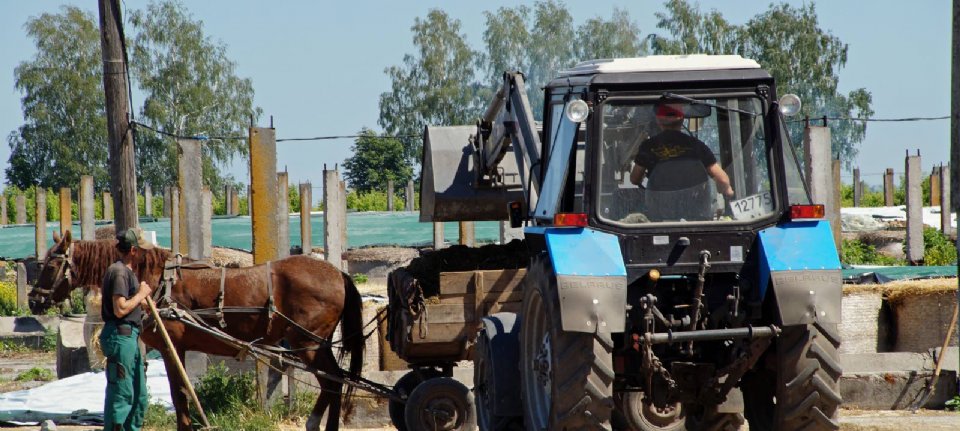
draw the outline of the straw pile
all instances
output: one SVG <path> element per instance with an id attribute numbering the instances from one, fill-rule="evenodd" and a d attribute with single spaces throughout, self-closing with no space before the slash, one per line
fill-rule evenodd
<path id="1" fill-rule="evenodd" d="M 885 338 L 887 331 L 887 326 L 885 319 L 881 319 L 881 310 L 883 301 L 882 294 L 875 290 L 854 290 L 848 293 L 845 288 L 842 304 L 840 330 L 842 342 L 840 348 L 840 354 L 867 353 L 874 353 L 884 350 L 878 347 Z"/>
<path id="2" fill-rule="evenodd" d="M 957 288 L 958 280 L 954 278 L 903 281 L 884 284 L 884 290 L 895 315 L 897 339 L 895 351 L 924 352 L 942 345 L 952 318 L 953 308 L 957 301 Z M 950 341 L 950 346 L 958 346 L 958 334 L 954 332 Z"/>
<path id="3" fill-rule="evenodd" d="M 103 327 L 103 321 L 101 315 L 101 304 L 102 298 L 99 290 L 90 290 L 85 297 L 86 315 L 83 328 L 84 339 L 87 349 L 87 354 L 91 370 L 99 370 L 104 369 L 106 363 L 106 359 L 102 352 L 99 340 L 99 336 Z"/>

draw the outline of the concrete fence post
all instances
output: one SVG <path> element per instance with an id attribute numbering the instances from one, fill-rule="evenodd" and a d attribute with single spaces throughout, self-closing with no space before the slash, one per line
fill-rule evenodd
<path id="1" fill-rule="evenodd" d="M 8 215 L 7 200 L 4 196 L 0 195 L 0 225 L 8 225 Z"/>
<path id="2" fill-rule="evenodd" d="M 15 207 L 16 213 L 15 217 L 17 225 L 23 225 L 27 223 L 26 204 L 25 196 L 21 193 L 18 193 L 15 199 Z"/>
<path id="3" fill-rule="evenodd" d="M 445 245 L 444 230 L 444 222 L 433 222 L 433 246 L 434 250 L 438 250 L 442 249 Z"/>
<path id="4" fill-rule="evenodd" d="M 153 192 L 150 184 L 144 184 L 144 215 L 148 217 L 153 217 Z"/>
<path id="5" fill-rule="evenodd" d="M 939 166 L 935 166 L 928 180 L 930 188 L 930 200 L 929 204 L 934 207 L 939 206 L 941 201 L 940 170 L 941 168 Z"/>
<path id="6" fill-rule="evenodd" d="M 839 180 L 834 180 L 833 158 L 831 151 L 831 133 L 829 127 L 817 126 L 809 126 L 804 129 L 804 148 L 806 176 L 809 186 L 811 197 L 814 203 L 824 205 L 827 218 L 833 230 L 836 246 L 839 250 L 839 209 L 834 198 L 835 190 L 835 183 Z"/>
<path id="7" fill-rule="evenodd" d="M 233 192 L 234 188 L 232 184 L 228 184 L 224 186 L 224 190 L 223 194 L 224 198 L 224 211 L 225 215 L 231 216 L 235 216 L 237 214 L 233 211 L 234 205 L 234 199 Z"/>
<path id="8" fill-rule="evenodd" d="M 239 215 L 239 207 L 240 209 L 239 200 L 239 192 L 237 188 L 233 188 L 230 195 L 231 197 L 231 205 L 229 213 L 233 216 Z"/>
<path id="9" fill-rule="evenodd" d="M 166 218 L 171 217 L 171 189 L 170 185 L 163 188 L 163 207 L 162 212 L 163 210 L 162 216 Z"/>
<path id="10" fill-rule="evenodd" d="M 16 265 L 16 277 L 17 299 L 17 306 L 27 310 L 29 303 L 28 299 L 29 291 L 27 280 L 28 277 L 25 264 L 19 261 Z"/>
<path id="11" fill-rule="evenodd" d="M 506 244 L 510 242 L 515 239 L 524 239 L 523 228 L 514 228 L 510 226 L 510 221 L 499 221 L 499 228 L 500 234 L 499 236 L 500 244 Z"/>
<path id="12" fill-rule="evenodd" d="M 347 211 L 346 198 L 347 194 L 345 181 L 341 180 L 339 183 L 339 197 L 341 204 L 340 218 L 342 253 L 346 253 L 348 249 L 347 220 Z M 344 271 L 346 271 L 348 267 L 348 263 L 344 259 L 343 264 Z"/>
<path id="13" fill-rule="evenodd" d="M 95 240 L 95 210 L 94 181 L 93 176 L 82 176 L 81 179 L 79 194 L 79 212 L 81 231 L 81 239 L 86 241 Z"/>
<path id="14" fill-rule="evenodd" d="M 862 194 L 862 186 L 860 178 L 860 168 L 853 168 L 853 207 L 859 207 L 861 202 Z"/>
<path id="15" fill-rule="evenodd" d="M 251 179 L 248 191 L 248 206 L 251 216 L 253 243 L 254 264 L 260 264 L 279 258 L 279 247 L 277 243 L 278 231 L 277 215 L 278 197 L 275 129 L 251 127 L 249 131 L 250 161 L 250 171 Z"/>
<path id="16" fill-rule="evenodd" d="M 387 211 L 391 212 L 395 210 L 394 195 L 394 183 L 392 179 L 387 179 L 387 189 L 386 193 L 387 197 Z"/>
<path id="17" fill-rule="evenodd" d="M 72 229 L 72 203 L 71 188 L 59 188 L 59 201 L 60 223 L 60 235 L 62 236 Z"/>
<path id="18" fill-rule="evenodd" d="M 408 180 L 405 193 L 406 200 L 405 205 L 405 211 L 414 211 L 415 209 L 414 199 L 415 199 L 414 183 L 412 179 Z"/>
<path id="19" fill-rule="evenodd" d="M 276 216 L 278 229 L 277 232 L 278 258 L 283 258 L 290 255 L 290 240 L 289 217 L 290 209 L 289 205 L 288 176 L 287 172 L 277 172 L 277 185 L 278 203 Z"/>
<path id="20" fill-rule="evenodd" d="M 346 270 L 342 257 L 342 252 L 344 248 L 342 236 L 343 229 L 340 225 L 343 219 L 340 214 L 345 211 L 345 202 L 341 201 L 340 184 L 338 171 L 324 169 L 324 195 L 323 199 L 324 205 L 324 247 L 325 259 L 339 269 Z"/>
<path id="21" fill-rule="evenodd" d="M 919 155 L 913 156 L 907 155 L 905 162 L 906 182 L 906 202 L 907 224 L 905 246 L 906 258 L 909 264 L 922 264 L 924 253 L 922 209 L 923 205 L 921 183 L 921 159 Z"/>
<path id="22" fill-rule="evenodd" d="M 201 141 L 194 139 L 178 139 L 178 185 L 180 193 L 179 205 L 180 217 L 180 243 L 181 253 L 192 259 L 202 259 L 204 249 L 203 224 L 204 226 L 203 211 L 202 156 Z"/>
<path id="23" fill-rule="evenodd" d="M 35 249 L 37 260 L 44 260 L 48 251 L 46 233 L 47 222 L 46 199 L 46 190 L 39 186 L 35 186 L 35 202 L 36 206 L 35 219 Z"/>
<path id="24" fill-rule="evenodd" d="M 300 222 L 301 250 L 304 255 L 309 255 L 312 251 L 312 226 L 311 221 L 312 199 L 312 184 L 309 182 L 299 184 L 300 198 L 301 205 L 300 212 Z"/>
<path id="25" fill-rule="evenodd" d="M 838 159 L 832 159 L 831 179 L 832 183 L 832 205 L 831 212 L 826 215 L 831 222 L 831 227 L 833 231 L 834 238 L 837 249 L 839 250 L 841 246 L 841 223 L 842 191 L 841 168 L 841 161 Z"/>
<path id="26" fill-rule="evenodd" d="M 459 221 L 459 244 L 468 246 L 469 247 L 475 247 L 475 226 L 474 222 L 470 221 Z"/>
<path id="27" fill-rule="evenodd" d="M 941 230 L 945 235 L 950 236 L 953 232 L 951 210 L 950 205 L 952 192 L 951 189 L 950 166 L 942 166 L 940 169 L 940 176 L 941 198 L 940 206 L 941 210 Z"/>
<path id="28" fill-rule="evenodd" d="M 114 212 L 113 205 L 112 196 L 110 192 L 102 192 L 102 214 L 103 220 L 114 220 Z"/>
<path id="29" fill-rule="evenodd" d="M 883 180 L 884 202 L 884 206 L 894 206 L 894 193 L 895 189 L 894 180 L 894 170 L 891 168 L 887 168 L 885 171 Z"/>
<path id="30" fill-rule="evenodd" d="M 202 239 L 201 251 L 200 254 L 202 259 L 208 259 L 212 257 L 212 227 L 213 205 L 213 195 L 211 190 L 207 187 L 203 187 L 202 192 L 202 222 L 200 228 Z"/>
<path id="31" fill-rule="evenodd" d="M 169 188 L 170 196 L 170 217 L 171 239 L 171 251 L 173 255 L 182 254 L 181 243 L 181 232 L 180 228 L 181 224 L 180 209 L 180 197 L 179 188 L 174 186 Z"/>

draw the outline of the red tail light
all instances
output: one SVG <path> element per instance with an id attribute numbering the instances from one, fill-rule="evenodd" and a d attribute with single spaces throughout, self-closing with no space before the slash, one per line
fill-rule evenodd
<path id="1" fill-rule="evenodd" d="M 588 218 L 586 213 L 556 213 L 554 219 L 554 226 L 559 227 L 586 227 L 588 224 Z"/>
<path id="2" fill-rule="evenodd" d="M 823 219 L 825 216 L 825 212 L 824 205 L 820 204 L 814 205 L 792 205 L 790 208 L 790 220 L 811 219 Z"/>

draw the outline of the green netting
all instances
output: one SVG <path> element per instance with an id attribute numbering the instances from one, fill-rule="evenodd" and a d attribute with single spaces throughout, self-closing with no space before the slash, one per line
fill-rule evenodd
<path id="1" fill-rule="evenodd" d="M 433 228 L 431 223 L 419 223 L 417 212 L 365 212 L 347 214 L 347 235 L 348 247 L 353 248 L 375 245 L 395 245 L 404 246 L 425 245 L 432 242 Z M 212 221 L 213 245 L 251 250 L 251 222 L 249 217 L 216 218 Z M 0 257 L 9 259 L 22 258 L 34 254 L 34 228 L 30 226 L 10 226 L 0 229 Z M 170 226 L 168 218 L 155 222 L 141 223 L 142 229 L 156 231 L 158 243 L 162 246 L 170 247 Z M 478 242 L 493 242 L 499 239 L 499 228 L 497 222 L 475 222 L 476 238 Z M 323 247 L 323 215 L 315 215 L 311 217 L 312 227 L 312 243 L 317 247 Z M 300 245 L 300 216 L 290 216 L 290 236 L 292 245 Z M 444 223 L 445 239 L 450 243 L 458 240 L 458 226 L 456 222 Z M 58 223 L 49 223 L 47 230 L 48 245 L 53 246 L 52 232 L 59 229 Z M 79 225 L 74 224 L 73 230 L 79 233 Z"/>
<path id="2" fill-rule="evenodd" d="M 842 270 L 845 281 L 855 281 L 863 279 L 871 279 L 875 282 L 882 282 L 894 280 L 921 279 L 926 278 L 949 277 L 957 277 L 958 273 L 958 266 L 892 266 L 890 267 L 862 268 L 851 268 Z"/>

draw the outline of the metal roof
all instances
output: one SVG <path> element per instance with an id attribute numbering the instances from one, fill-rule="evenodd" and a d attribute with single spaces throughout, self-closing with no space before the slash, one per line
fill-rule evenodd
<path id="1" fill-rule="evenodd" d="M 718 55 L 693 54 L 689 55 L 659 55 L 643 57 L 593 60 L 582 62 L 570 69 L 560 71 L 559 76 L 570 76 L 612 73 L 641 72 L 689 71 L 710 70 L 753 69 L 759 69 L 760 65 L 756 61 L 744 58 L 738 55 Z"/>

